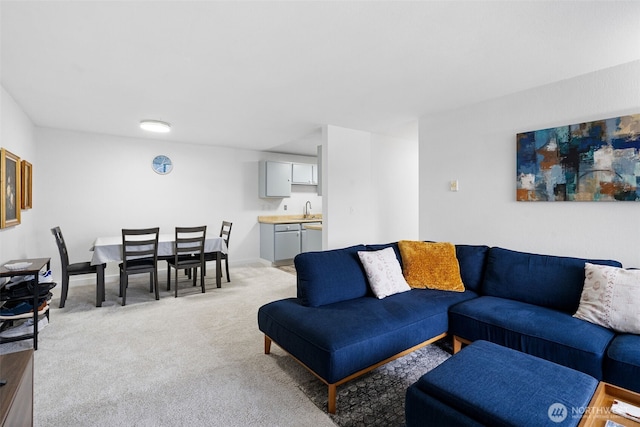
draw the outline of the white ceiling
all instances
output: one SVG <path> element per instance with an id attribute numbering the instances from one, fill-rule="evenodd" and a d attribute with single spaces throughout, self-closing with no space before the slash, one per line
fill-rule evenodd
<path id="1" fill-rule="evenodd" d="M 413 130 L 419 116 L 478 102 L 640 59 L 640 1 L 594 1 L 431 1 L 413 2 L 391 1 L 257 1 L 9 1 L 1 0 L 1 83 L 37 126 L 128 136 L 286 152 L 314 154 L 320 127 L 325 124 L 392 134 Z M 171 122 L 172 132 L 166 135 L 151 135 L 139 129 L 138 122 L 146 117 Z"/>

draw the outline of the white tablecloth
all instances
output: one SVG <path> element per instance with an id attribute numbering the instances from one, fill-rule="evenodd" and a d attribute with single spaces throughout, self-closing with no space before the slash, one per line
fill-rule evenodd
<path id="1" fill-rule="evenodd" d="M 114 261 L 118 262 L 122 261 L 122 236 L 111 236 L 109 237 L 98 237 L 94 242 L 90 249 L 93 253 L 91 264 L 96 265 Z M 174 254 L 173 249 L 175 238 L 175 234 L 159 234 L 158 256 L 169 256 Z M 205 242 L 205 253 L 218 252 L 227 253 L 227 248 L 224 240 L 220 237 L 206 237 Z"/>

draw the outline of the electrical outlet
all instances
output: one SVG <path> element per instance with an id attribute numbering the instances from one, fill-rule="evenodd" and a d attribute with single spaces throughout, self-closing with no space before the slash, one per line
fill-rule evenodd
<path id="1" fill-rule="evenodd" d="M 284 205 L 284 209 L 285 211 L 289 208 L 288 207 L 287 205 Z"/>
<path id="2" fill-rule="evenodd" d="M 455 192 L 456 192 L 460 189 L 459 188 L 458 180 L 454 180 L 450 181 L 450 191 Z"/>

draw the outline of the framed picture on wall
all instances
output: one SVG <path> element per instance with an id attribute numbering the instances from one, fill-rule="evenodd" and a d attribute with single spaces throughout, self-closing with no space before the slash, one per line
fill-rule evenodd
<path id="1" fill-rule="evenodd" d="M 516 200 L 521 201 L 587 201 L 606 202 L 627 201 L 640 202 L 640 114 L 629 115 L 521 133 L 517 134 Z"/>
<path id="2" fill-rule="evenodd" d="M 26 161 L 27 160 L 22 160 L 21 163 L 21 209 L 32 209 L 32 164 Z"/>
<path id="3" fill-rule="evenodd" d="M 20 224 L 21 189 L 20 182 L 21 175 L 20 158 L 3 148 L 0 148 L 0 228 L 4 228 L 14 226 Z"/>

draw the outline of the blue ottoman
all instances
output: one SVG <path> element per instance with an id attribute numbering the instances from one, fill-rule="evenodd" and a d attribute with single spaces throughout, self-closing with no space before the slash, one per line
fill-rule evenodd
<path id="1" fill-rule="evenodd" d="M 485 341 L 476 341 L 422 377 L 407 389 L 405 411 L 407 427 L 418 426 L 577 426 L 580 421 L 580 415 L 588 405 L 598 383 L 596 379 L 584 373 L 523 353 Z"/>

